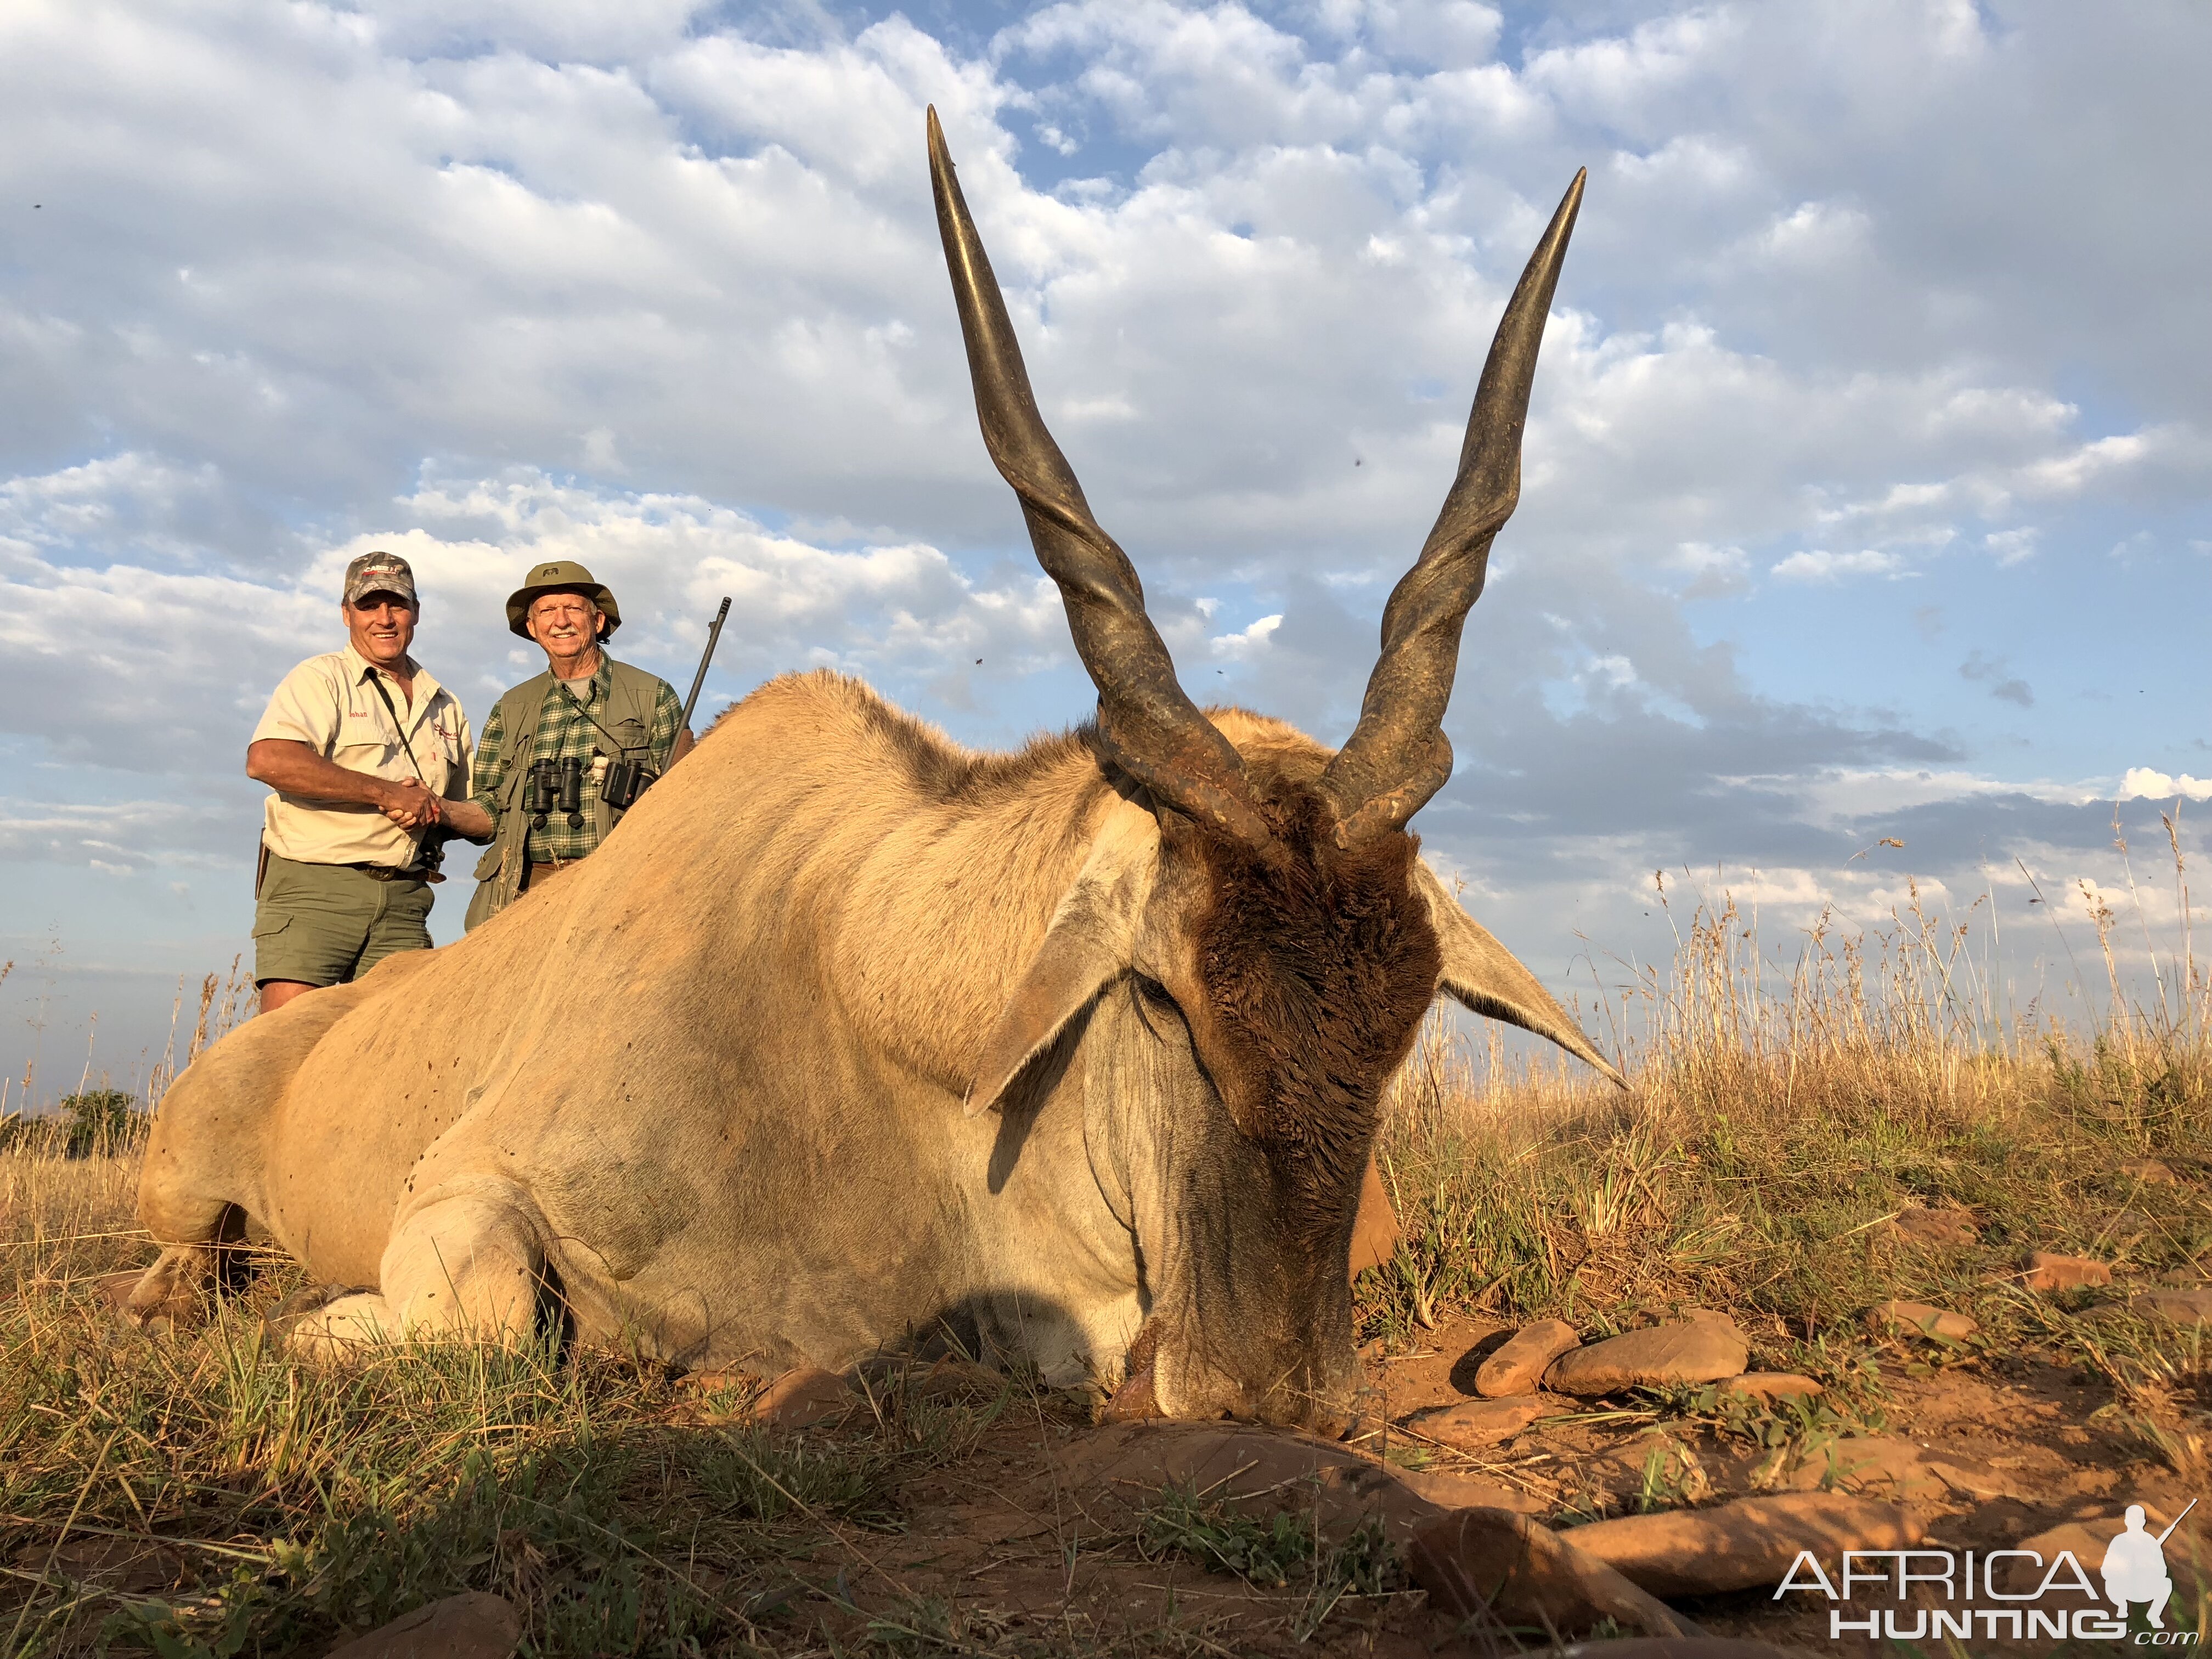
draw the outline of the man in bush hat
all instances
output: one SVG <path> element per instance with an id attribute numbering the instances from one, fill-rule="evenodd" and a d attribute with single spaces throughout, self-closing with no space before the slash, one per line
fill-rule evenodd
<path id="1" fill-rule="evenodd" d="M 265 1013 L 312 988 L 353 981 L 392 952 L 430 948 L 427 923 L 441 840 L 451 834 L 487 840 L 493 823 L 467 796 L 471 752 L 470 724 L 455 698 L 409 654 L 421 610 L 410 566 L 397 555 L 371 550 L 349 562 L 342 592 L 347 647 L 301 662 L 281 682 L 248 743 L 247 775 L 270 786 L 256 884 L 255 975 Z"/>
<path id="2" fill-rule="evenodd" d="M 607 656 L 603 643 L 621 624 L 620 609 L 613 594 L 578 562 L 561 561 L 537 566 L 506 604 L 511 631 L 537 643 L 547 654 L 547 672 L 503 693 L 487 720 L 476 756 L 472 797 L 495 824 L 493 844 L 479 862 L 466 926 L 472 930 L 520 896 L 594 851 L 638 797 L 681 753 L 682 706 L 672 688 L 657 677 Z"/>

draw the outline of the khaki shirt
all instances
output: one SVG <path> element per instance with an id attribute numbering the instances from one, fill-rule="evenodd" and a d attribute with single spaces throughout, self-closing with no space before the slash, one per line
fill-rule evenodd
<path id="1" fill-rule="evenodd" d="M 302 743 L 341 767 L 401 782 L 417 775 L 387 709 L 368 678 L 378 671 L 349 643 L 345 648 L 303 661 L 283 678 L 253 732 L 252 740 L 280 739 Z M 418 832 L 402 830 L 371 805 L 324 803 L 275 791 L 266 802 L 264 840 L 273 854 L 301 862 L 327 864 L 367 863 L 403 869 L 416 865 Z M 472 738 L 465 714 L 453 696 L 417 664 L 411 706 L 395 683 L 386 684 L 425 782 L 434 793 L 456 802 L 468 799 Z"/>

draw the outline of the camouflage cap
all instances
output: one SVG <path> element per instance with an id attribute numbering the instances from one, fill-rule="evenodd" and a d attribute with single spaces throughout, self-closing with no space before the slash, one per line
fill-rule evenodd
<path id="1" fill-rule="evenodd" d="M 601 638 L 610 637 L 621 623 L 620 610 L 611 592 L 596 580 L 586 567 L 572 561 L 555 561 L 532 568 L 523 586 L 508 597 L 506 608 L 511 632 L 521 637 L 529 638 L 526 621 L 530 605 L 542 593 L 558 592 L 579 592 L 594 600 L 607 622 Z"/>
<path id="2" fill-rule="evenodd" d="M 398 555 L 374 550 L 355 557 L 347 566 L 342 597 L 346 603 L 354 604 L 365 595 L 374 592 L 390 592 L 403 598 L 410 606 L 418 606 L 419 601 L 410 565 Z"/>

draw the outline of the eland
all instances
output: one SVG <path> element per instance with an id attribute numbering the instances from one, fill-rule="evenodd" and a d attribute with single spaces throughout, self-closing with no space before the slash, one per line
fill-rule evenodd
<path id="1" fill-rule="evenodd" d="M 1443 511 L 1383 613 L 1381 647 L 1353 732 L 1335 752 L 1279 721 L 1234 709 L 1200 711 L 1180 686 L 1129 560 L 1099 525 L 1038 411 L 1006 311 L 932 110 L 927 132 L 935 199 L 986 447 L 1015 494 L 1098 698 L 1096 721 L 1005 755 L 966 752 L 851 679 L 821 672 L 773 679 L 732 708 L 585 865 L 450 947 L 392 957 L 357 983 L 315 991 L 228 1036 L 179 1078 L 156 1113 L 138 1207 L 161 1253 L 129 1298 L 142 1318 L 200 1293 L 254 1223 L 333 1289 L 290 1332 L 310 1352 L 440 1335 L 519 1340 L 554 1328 L 587 1341 L 624 1338 L 677 1365 L 846 1366 L 892 1346 L 950 1336 L 1108 1389 L 1121 1414 L 1241 1418 L 1328 1428 L 1346 1421 L 1358 1381 L 1346 1262 L 1385 1089 L 1439 995 L 1546 1037 L 1620 1080 L 1540 981 L 1468 914 L 1422 859 L 1407 823 L 1450 775 L 1443 719 L 1464 621 L 1518 491 L 1520 442 L 1541 334 L 1584 183 L 1577 174 L 1527 265 L 1496 332 Z"/>

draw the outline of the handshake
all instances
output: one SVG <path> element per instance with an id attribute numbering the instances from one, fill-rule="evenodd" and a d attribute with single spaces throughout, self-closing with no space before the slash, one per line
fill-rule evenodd
<path id="1" fill-rule="evenodd" d="M 374 804 L 395 825 L 406 831 L 434 826 L 445 822 L 449 804 L 415 779 L 397 781 L 378 779 Z"/>

